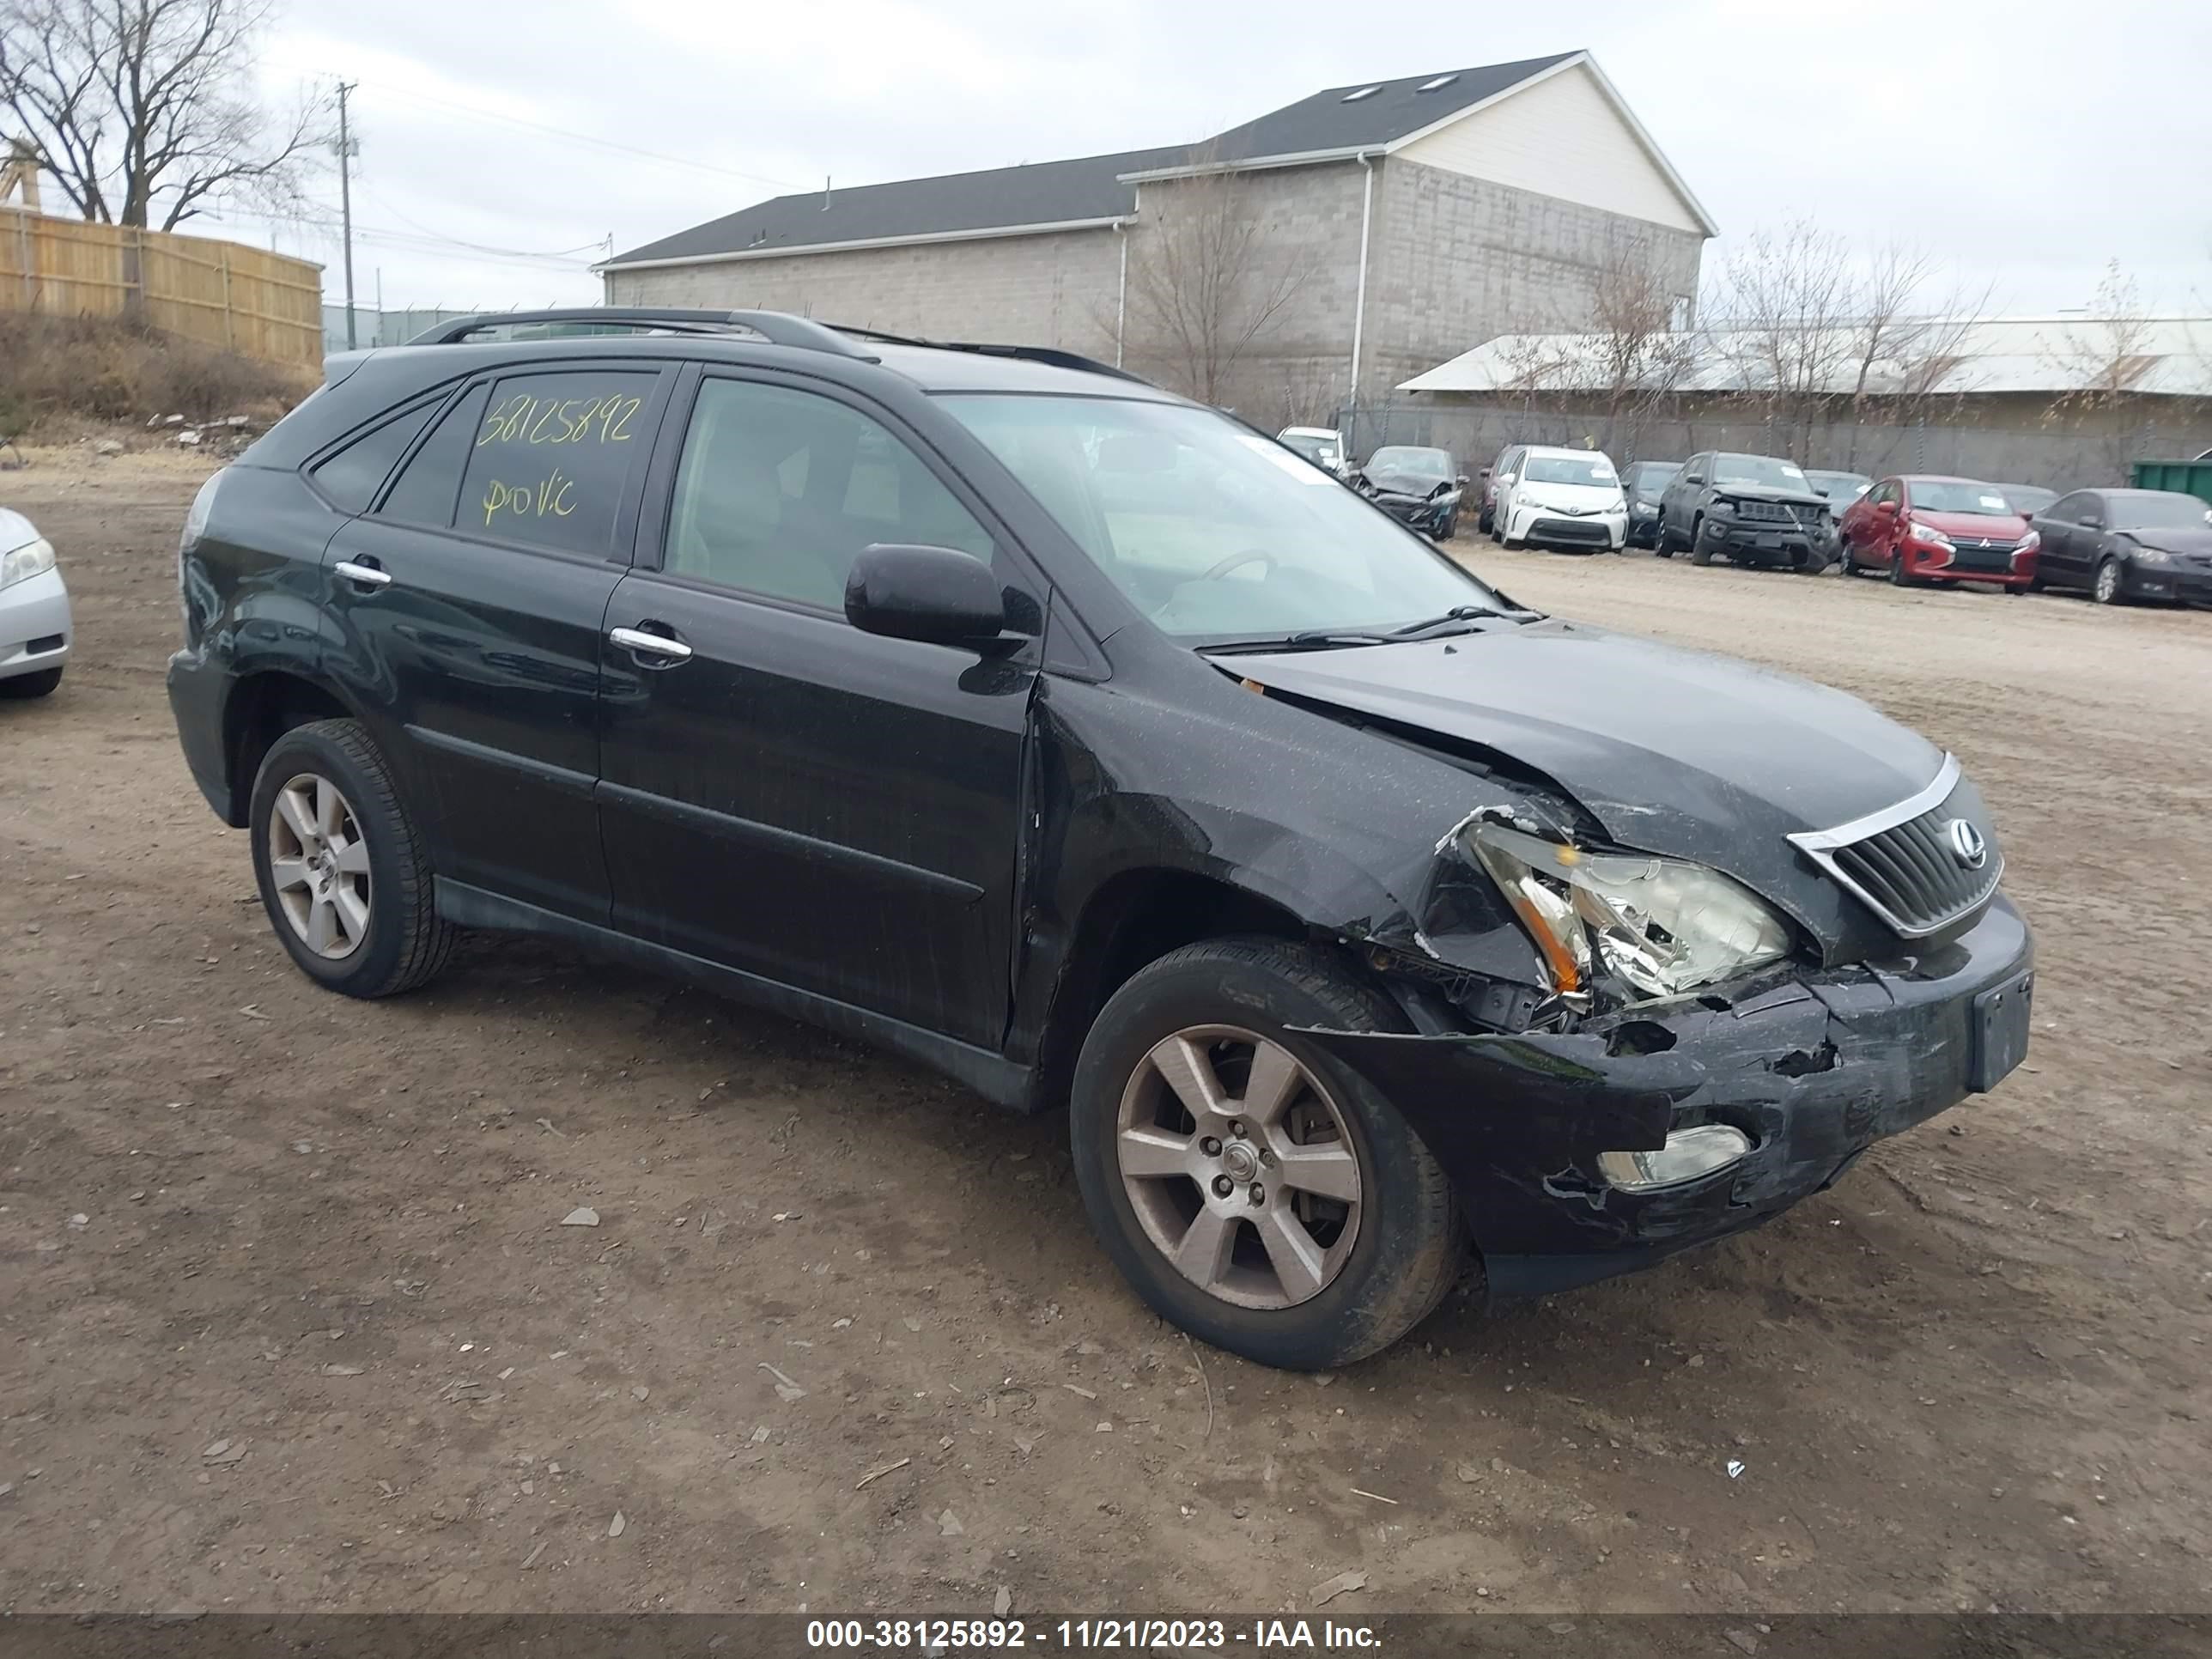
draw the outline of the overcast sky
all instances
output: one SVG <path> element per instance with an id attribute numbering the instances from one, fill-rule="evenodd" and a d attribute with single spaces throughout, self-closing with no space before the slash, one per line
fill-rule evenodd
<path id="1" fill-rule="evenodd" d="M 1466 0 L 1093 0 L 1067 7 L 1021 0 L 819 0 L 792 5 L 677 0 L 618 5 L 571 0 L 291 0 L 268 45 L 265 81 L 279 92 L 342 73 L 356 82 L 357 292 L 388 303 L 497 307 L 595 301 L 589 261 L 791 189 L 849 185 L 1197 139 L 1324 87 L 1589 48 L 1720 225 L 1709 274 L 1734 236 L 1803 212 L 1858 243 L 1914 240 L 1996 293 L 1996 309 L 2024 314 L 2087 304 L 2106 260 L 2118 259 L 2159 309 L 2212 312 L 2211 7 L 2167 0 L 2107 0 L 2094 8 L 2049 0 L 1860 0 L 1848 6 L 1811 0 L 1588 0 L 1575 7 L 1474 6 Z M 276 246 L 327 263 L 325 294 L 340 295 L 335 177 L 319 191 L 326 222 L 276 227 Z M 271 229 L 230 221 L 258 242 Z"/>

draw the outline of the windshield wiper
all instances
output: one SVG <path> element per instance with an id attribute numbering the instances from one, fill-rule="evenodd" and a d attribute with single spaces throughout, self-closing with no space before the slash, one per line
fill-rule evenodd
<path id="1" fill-rule="evenodd" d="M 1407 624 L 1391 631 L 1389 637 L 1397 640 L 1414 639 L 1428 635 L 1431 631 L 1449 624 L 1486 619 L 1510 619 L 1515 613 L 1491 607 L 1463 605 L 1453 608 L 1437 617 Z"/>
<path id="2" fill-rule="evenodd" d="M 1313 629 L 1285 635 L 1224 641 L 1195 647 L 1203 653 L 1251 653 L 1326 649 L 1400 642 L 1394 635 L 1361 630 Z"/>
<path id="3" fill-rule="evenodd" d="M 1311 650 L 1408 642 L 1435 635 L 1435 630 L 1486 619 L 1510 619 L 1534 614 L 1473 605 L 1460 605 L 1442 615 L 1386 631 L 1351 629 L 1324 629 L 1303 630 L 1283 636 L 1225 641 L 1199 647 L 1202 652 L 1214 653 Z"/>

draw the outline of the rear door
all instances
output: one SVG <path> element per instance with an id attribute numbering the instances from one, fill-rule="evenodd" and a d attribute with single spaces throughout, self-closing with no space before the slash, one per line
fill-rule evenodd
<path id="1" fill-rule="evenodd" d="M 842 589 L 856 554 L 872 543 L 949 545 L 994 562 L 1010 592 L 1009 614 L 1036 625 L 1042 589 L 1018 568 L 976 498 L 895 416 L 841 389 L 796 377 L 709 368 L 700 374 L 682 432 L 672 423 L 653 490 L 662 524 L 641 533 L 640 568 L 620 582 L 607 617 L 601 825 L 611 875 L 616 927 L 647 940 L 988 1048 L 1000 1044 L 1009 1006 L 1022 769 L 1036 654 L 1034 637 L 991 653 L 864 635 L 844 619 Z"/>
<path id="2" fill-rule="evenodd" d="M 2043 543 L 2038 556 L 2038 568 L 2047 583 L 2069 586 L 2087 585 L 2087 556 L 2098 538 L 2098 532 L 2083 528 L 2079 521 L 2084 517 L 2100 517 L 2099 500 L 2091 493 L 2083 491 L 2071 494 L 2053 503 L 2036 522 Z"/>
<path id="3" fill-rule="evenodd" d="M 657 366 L 574 362 L 483 377 L 459 390 L 367 514 L 342 528 L 324 556 L 331 637 L 324 657 L 404 774 L 413 808 L 441 877 L 582 919 L 604 922 L 610 898 L 592 793 L 598 775 L 599 645 L 607 605 L 626 566 L 643 472 L 671 374 Z"/>
<path id="4" fill-rule="evenodd" d="M 1661 506 L 1661 534 L 1687 539 L 1696 496 L 1710 471 L 1711 456 L 1703 454 L 1692 456 L 1662 493 Z"/>

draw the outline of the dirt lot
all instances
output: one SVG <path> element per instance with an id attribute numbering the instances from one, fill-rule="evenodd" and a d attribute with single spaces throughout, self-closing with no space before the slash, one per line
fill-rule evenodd
<path id="1" fill-rule="evenodd" d="M 1468 554 L 1527 602 L 1796 670 L 1857 690 L 1958 751 L 1993 801 L 2043 954 L 2035 1050 L 2003 1088 L 1880 1149 L 1841 1186 L 1766 1230 L 1631 1279 L 1483 1318 L 1457 1300 L 1396 1352 L 1316 1382 L 1194 1350 L 1126 1295 L 1089 1241 L 1056 1122 L 1012 1121 L 932 1076 L 706 995 L 529 943 L 482 940 L 427 994 L 370 1007 L 316 992 L 285 963 L 253 896 L 244 836 L 217 826 L 185 775 L 161 684 L 177 627 L 171 552 L 196 465 L 48 463 L 0 482 L 58 546 L 78 605 L 79 653 L 55 698 L 0 711 L 0 1608 L 987 1610 L 1003 1586 L 1015 1611 L 1274 1612 L 1347 1568 L 1369 1580 L 1331 1609 L 2206 1609 L 2212 1545 L 2206 1007 L 2212 987 L 2212 616 L 2099 611 L 2076 599 L 1929 593 L 1631 559 Z"/>

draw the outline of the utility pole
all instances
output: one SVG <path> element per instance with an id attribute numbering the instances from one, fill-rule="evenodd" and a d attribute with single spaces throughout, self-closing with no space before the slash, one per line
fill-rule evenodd
<path id="1" fill-rule="evenodd" d="M 337 148 L 341 170 L 342 233 L 343 246 L 347 344 L 349 350 L 356 348 L 352 229 L 350 217 L 349 161 L 356 149 L 349 136 L 348 120 L 348 98 L 356 83 L 340 82 L 337 87 L 338 135 Z"/>

